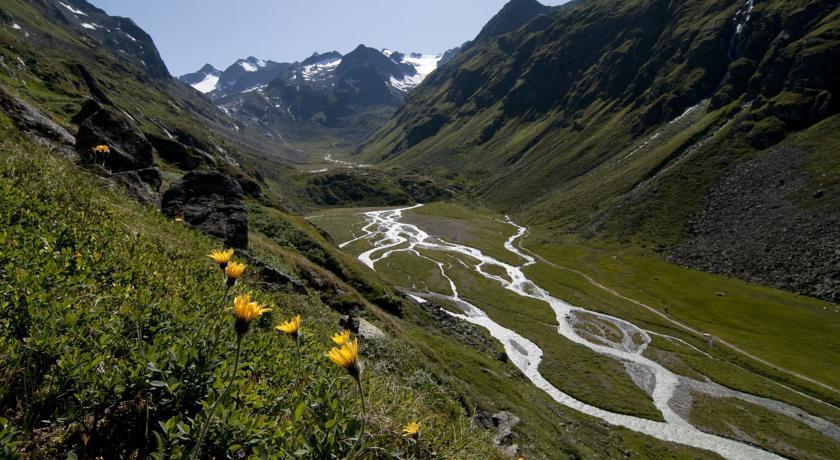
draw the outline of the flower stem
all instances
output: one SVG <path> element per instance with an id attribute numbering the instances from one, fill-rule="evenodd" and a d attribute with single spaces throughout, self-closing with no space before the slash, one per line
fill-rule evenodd
<path id="1" fill-rule="evenodd" d="M 212 406 L 203 427 L 191 457 L 194 459 L 199 455 L 202 443 L 207 430 L 214 415 L 214 413 L 220 401 L 224 399 L 231 388 L 236 376 L 239 365 L 240 355 L 241 349 L 242 335 L 237 335 L 236 350 L 235 354 L 234 365 L 231 371 L 230 379 L 219 397 Z"/>
<path id="2" fill-rule="evenodd" d="M 355 379 L 359 391 L 362 408 L 362 423 L 359 435 L 348 457 L 349 458 L 355 458 L 357 449 L 362 444 L 362 440 L 365 434 L 367 415 L 365 397 L 363 388 L 359 378 Z"/>
<path id="3" fill-rule="evenodd" d="M 223 316 L 218 310 L 223 306 L 227 298 L 231 286 L 226 285 L 224 293 L 215 309 L 212 314 L 216 315 L 211 331 L 213 331 L 213 341 L 210 347 L 210 352 L 211 354 L 215 352 L 215 349 L 221 333 L 218 329 L 219 318 Z"/>

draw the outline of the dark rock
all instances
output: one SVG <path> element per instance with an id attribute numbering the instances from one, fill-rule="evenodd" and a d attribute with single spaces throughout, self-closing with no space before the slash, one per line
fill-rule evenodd
<path id="1" fill-rule="evenodd" d="M 509 443 L 517 438 L 516 434 L 513 432 L 513 428 L 520 423 L 520 419 L 509 412 L 504 411 L 491 415 L 487 412 L 483 411 L 478 411 L 473 417 L 472 421 L 475 426 L 489 430 L 495 429 L 496 431 L 493 437 L 494 444 L 498 446 L 504 445 Z"/>
<path id="2" fill-rule="evenodd" d="M 491 429 L 496 427 L 491 414 L 485 411 L 478 411 L 473 417 L 472 421 L 475 426 L 485 429 Z"/>
<path id="3" fill-rule="evenodd" d="M 191 171 L 203 165 L 209 166 L 213 166 L 217 163 L 210 155 L 205 152 L 195 149 L 175 140 L 152 135 L 147 135 L 148 139 L 158 153 L 161 158 L 183 170 Z"/>
<path id="4" fill-rule="evenodd" d="M 243 192 L 238 183 L 231 177 L 218 172 L 193 171 L 189 173 L 165 192 L 162 201 L 162 212 L 171 217 L 182 217 L 184 222 L 208 235 L 221 239 L 228 245 L 235 248 L 246 248 L 248 241 L 247 213 L 243 200 Z"/>
<path id="5" fill-rule="evenodd" d="M 355 334 L 359 334 L 360 325 L 360 321 L 358 317 L 353 316 L 349 315 L 345 315 L 340 318 L 339 322 L 339 326 L 354 333 Z"/>
<path id="6" fill-rule="evenodd" d="M 158 168 L 153 167 L 143 169 L 118 173 L 111 175 L 111 178 L 116 182 L 122 185 L 133 198 L 142 203 L 147 204 L 156 208 L 160 208 L 160 196 L 159 192 L 162 181 L 162 174 Z"/>
<path id="7" fill-rule="evenodd" d="M 74 137 L 65 129 L 53 121 L 44 113 L 18 98 L 14 96 L 4 87 L 0 85 L 0 108 L 13 122 L 20 130 L 32 134 L 37 137 L 52 142 L 56 142 L 63 145 L 70 146 L 74 145 L 76 141 Z"/>
<path id="8" fill-rule="evenodd" d="M 71 120 L 74 124 L 80 125 L 84 121 L 89 118 L 97 112 L 102 108 L 101 104 L 93 99 L 87 99 L 82 105 L 82 107 L 77 114 L 72 117 Z"/>
<path id="9" fill-rule="evenodd" d="M 82 122 L 76 137 L 76 147 L 84 161 L 95 164 L 100 164 L 112 171 L 122 172 L 148 168 L 152 166 L 154 161 L 153 147 L 132 121 L 128 120 L 125 116 L 109 108 L 102 108 Z M 106 145 L 110 147 L 110 154 L 95 154 L 92 149 L 98 145 Z"/>
<path id="10" fill-rule="evenodd" d="M 493 415 L 492 418 L 494 424 L 498 429 L 493 438 L 495 444 L 500 445 L 507 444 L 516 439 L 516 435 L 513 431 L 514 427 L 519 424 L 520 419 L 509 412 L 503 411 Z"/>

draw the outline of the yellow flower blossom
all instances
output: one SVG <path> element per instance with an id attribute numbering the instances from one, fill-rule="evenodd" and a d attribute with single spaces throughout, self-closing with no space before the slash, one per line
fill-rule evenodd
<path id="1" fill-rule="evenodd" d="M 272 311 L 272 309 L 263 307 L 251 300 L 250 294 L 245 294 L 236 297 L 234 301 L 233 313 L 235 318 L 235 331 L 241 336 L 247 333 L 253 321 L 264 313 Z"/>
<path id="2" fill-rule="evenodd" d="M 231 262 L 225 266 L 225 274 L 227 277 L 227 282 L 229 286 L 233 286 L 236 282 L 236 280 L 240 278 L 246 269 L 246 265 L 242 263 L 236 262 Z"/>
<path id="3" fill-rule="evenodd" d="M 358 381 L 361 374 L 361 367 L 358 355 L 358 340 L 352 340 L 347 342 L 339 348 L 334 347 L 327 353 L 327 357 L 335 364 L 345 369 L 349 375 Z"/>
<path id="4" fill-rule="evenodd" d="M 342 332 L 334 334 L 331 338 L 334 343 L 338 346 L 342 346 L 351 340 L 351 333 L 349 330 L 345 330 Z"/>
<path id="5" fill-rule="evenodd" d="M 111 149 L 108 145 L 98 145 L 92 148 L 92 150 L 96 153 L 102 154 L 106 154 L 110 153 Z"/>
<path id="6" fill-rule="evenodd" d="M 218 264 L 223 271 L 232 258 L 234 254 L 234 249 L 229 249 L 224 251 L 218 250 L 214 250 L 207 256 Z"/>
<path id="7" fill-rule="evenodd" d="M 301 315 L 297 315 L 289 321 L 287 321 L 280 325 L 276 326 L 276 329 L 295 338 L 299 337 L 298 336 L 301 323 Z"/>
<path id="8" fill-rule="evenodd" d="M 415 438 L 418 437 L 420 430 L 420 423 L 416 421 L 412 421 L 406 425 L 403 429 L 403 436 Z"/>

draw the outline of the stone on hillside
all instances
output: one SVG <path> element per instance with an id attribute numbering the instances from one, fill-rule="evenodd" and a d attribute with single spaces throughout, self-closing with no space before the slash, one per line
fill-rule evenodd
<path id="1" fill-rule="evenodd" d="M 0 110 L 7 115 L 20 130 L 32 134 L 37 138 L 50 142 L 55 142 L 61 145 L 72 146 L 76 142 L 73 136 L 65 129 L 56 123 L 42 112 L 8 92 L 4 87 L 0 86 Z"/>
<path id="2" fill-rule="evenodd" d="M 371 340 L 385 338 L 386 334 L 380 329 L 368 321 L 364 319 L 359 319 L 359 327 L 358 334 L 361 338 Z"/>
<path id="3" fill-rule="evenodd" d="M 516 437 L 515 433 L 513 433 L 513 428 L 520 422 L 519 418 L 507 411 L 502 411 L 492 416 L 494 424 L 497 428 L 497 432 L 493 438 L 495 444 L 500 445 L 506 444 L 515 439 Z"/>
<path id="4" fill-rule="evenodd" d="M 140 202 L 152 206 L 156 208 L 160 208 L 160 196 L 159 192 L 162 181 L 162 174 L 158 168 L 153 167 L 143 169 L 112 174 L 111 178 L 123 186 L 131 197 Z"/>
<path id="5" fill-rule="evenodd" d="M 182 170 L 191 171 L 203 165 L 211 166 L 215 166 L 216 162 L 213 157 L 206 153 L 186 145 L 173 139 L 168 139 L 149 134 L 148 138 L 151 143 L 162 159 L 175 165 Z"/>
<path id="6" fill-rule="evenodd" d="M 76 147 L 84 161 L 95 164 L 99 164 L 113 172 L 122 172 L 143 169 L 153 166 L 154 158 L 152 145 L 140 131 L 135 124 L 124 115 L 109 108 L 102 108 L 81 122 L 76 138 Z M 110 153 L 102 154 L 93 153 L 93 148 L 99 145 L 107 145 L 110 149 Z"/>
<path id="7" fill-rule="evenodd" d="M 514 427 L 519 424 L 520 419 L 509 412 L 504 411 L 491 415 L 487 412 L 483 411 L 478 411 L 472 419 L 474 425 L 484 429 L 495 429 L 496 431 L 493 437 L 494 444 L 498 446 L 507 444 L 516 439 L 516 434 L 512 432 Z"/>
<path id="8" fill-rule="evenodd" d="M 349 315 L 345 315 L 340 318 L 339 322 L 339 326 L 356 334 L 358 334 L 360 330 L 360 321 L 358 317 L 353 316 Z"/>
<path id="9" fill-rule="evenodd" d="M 164 193 L 162 201 L 162 211 L 172 218 L 181 217 L 185 223 L 208 235 L 221 239 L 230 247 L 246 249 L 248 241 L 247 213 L 243 200 L 243 191 L 239 184 L 231 177 L 215 171 L 193 171 L 184 176 L 180 181 L 174 184 Z"/>

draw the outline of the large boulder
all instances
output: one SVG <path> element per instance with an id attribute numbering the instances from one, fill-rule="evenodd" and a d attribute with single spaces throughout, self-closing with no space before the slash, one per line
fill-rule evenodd
<path id="1" fill-rule="evenodd" d="M 162 184 L 162 172 L 157 168 L 154 167 L 137 170 L 117 173 L 111 175 L 112 180 L 121 185 L 131 197 L 140 202 L 156 208 L 160 208 L 160 195 L 159 191 Z"/>
<path id="2" fill-rule="evenodd" d="M 198 168 L 203 165 L 212 166 L 216 166 L 216 161 L 207 153 L 184 144 L 176 140 L 152 135 L 147 135 L 147 137 L 161 158 L 183 170 L 190 171 Z"/>
<path id="3" fill-rule="evenodd" d="M 161 206 L 163 213 L 172 218 L 179 217 L 187 224 L 206 234 L 223 240 L 228 246 L 243 249 L 247 247 L 248 239 L 247 214 L 243 199 L 243 190 L 236 180 L 224 174 L 214 171 L 194 171 L 187 174 L 178 182 L 172 185 L 163 195 Z"/>
<path id="4" fill-rule="evenodd" d="M 122 114 L 110 108 L 103 107 L 81 122 L 76 138 L 76 147 L 84 161 L 101 165 L 113 172 L 121 172 L 145 169 L 153 166 L 154 158 L 152 145 L 132 121 Z M 99 145 L 107 145 L 110 149 L 110 153 L 104 154 L 93 153 L 93 148 Z"/>
<path id="5" fill-rule="evenodd" d="M 60 145 L 73 146 L 75 142 L 74 137 L 65 129 L 56 123 L 45 114 L 15 96 L 3 86 L 0 86 L 0 111 L 6 114 L 21 131 L 32 134 L 37 138 L 51 143 L 54 142 Z"/>

